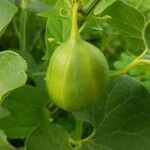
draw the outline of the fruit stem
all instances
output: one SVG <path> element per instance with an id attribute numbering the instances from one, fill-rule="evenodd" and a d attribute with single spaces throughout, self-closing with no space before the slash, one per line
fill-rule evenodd
<path id="1" fill-rule="evenodd" d="M 78 12 L 79 4 L 78 3 L 74 3 L 73 7 L 72 18 L 72 22 L 71 35 L 72 38 L 79 38 L 80 36 L 78 26 Z"/>

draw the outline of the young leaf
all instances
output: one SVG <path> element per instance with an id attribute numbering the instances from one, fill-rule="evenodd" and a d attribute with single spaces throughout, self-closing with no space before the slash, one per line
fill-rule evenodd
<path id="1" fill-rule="evenodd" d="M 71 28 L 70 10 L 69 6 L 66 4 L 69 4 L 65 2 L 68 2 L 63 0 L 58 0 L 55 6 L 55 9 L 52 10 L 47 12 L 41 13 L 40 12 L 40 16 L 44 16 L 44 17 L 48 18 L 46 25 L 46 33 L 45 37 L 46 47 L 46 53 L 44 58 L 48 60 L 50 60 L 49 59 L 53 52 L 59 45 L 59 43 L 62 43 L 66 41 L 69 35 Z M 54 40 L 55 41 L 50 43 L 48 40 L 49 38 L 53 38 Z"/>
<path id="2" fill-rule="evenodd" d="M 46 43 L 46 52 L 45 59 L 49 59 L 51 55 L 56 48 L 56 47 L 60 46 L 56 43 L 61 42 L 65 42 L 67 39 L 69 35 L 71 26 L 71 22 L 69 18 L 67 17 L 68 18 L 61 16 L 59 11 L 55 11 L 55 10 L 51 12 L 51 16 L 50 14 L 49 17 L 47 21 L 46 28 L 46 33 L 45 37 Z M 56 42 L 51 43 L 47 40 L 50 38 L 53 38 Z"/>
<path id="3" fill-rule="evenodd" d="M 69 139 L 67 134 L 63 128 L 57 125 L 53 124 L 46 124 L 48 125 L 44 125 L 38 128 L 32 133 L 31 134 L 27 139 L 26 146 L 27 150 L 59 150 L 73 150 L 73 149 L 69 143 Z"/>
<path id="4" fill-rule="evenodd" d="M 25 72 L 27 69 L 27 64 L 23 58 L 18 55 L 18 54 L 11 51 L 3 51 L 5 52 L 0 52 L 0 98 L 7 92 L 23 85 L 24 85 L 27 79 L 27 76 Z"/>
<path id="5" fill-rule="evenodd" d="M 7 0 L 0 0 L 0 31 L 9 23 L 14 15 L 17 11 L 17 7 L 11 3 Z"/>
<path id="6" fill-rule="evenodd" d="M 14 138 L 23 138 L 27 136 L 32 129 L 48 121 L 48 113 L 45 107 L 49 102 L 49 98 L 46 92 L 40 89 L 29 86 L 23 86 L 11 92 L 3 102 L 2 105 L 2 107 L 7 109 L 9 110 L 11 114 L 8 116 L 4 117 L 1 119 L 0 120 L 0 128 L 3 129 L 8 136 Z"/>

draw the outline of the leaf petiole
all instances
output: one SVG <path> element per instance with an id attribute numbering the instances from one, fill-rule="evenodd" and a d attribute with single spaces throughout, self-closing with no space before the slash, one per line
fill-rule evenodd
<path id="1" fill-rule="evenodd" d="M 124 74 L 128 72 L 130 69 L 138 64 L 144 63 L 149 64 L 150 64 L 150 60 L 145 59 L 141 59 L 143 58 L 144 55 L 145 57 L 145 53 L 146 54 L 148 50 L 146 49 L 143 53 L 130 63 L 125 67 L 122 69 L 118 71 L 114 72 L 110 74 L 110 77 L 119 76 Z"/>
<path id="2" fill-rule="evenodd" d="M 21 8 L 20 22 L 20 49 L 25 52 L 26 50 L 26 37 L 27 23 L 27 13 L 28 13 L 27 9 L 26 9 L 28 4 L 28 0 L 22 0 L 21 2 L 21 6 L 22 10 Z"/>
<path id="3" fill-rule="evenodd" d="M 88 142 L 95 134 L 96 130 L 95 132 L 95 128 L 92 133 L 90 133 L 92 134 L 87 137 L 80 140 L 75 140 L 71 138 L 69 138 L 70 143 L 72 143 L 74 145 L 79 145 L 84 142 Z"/>

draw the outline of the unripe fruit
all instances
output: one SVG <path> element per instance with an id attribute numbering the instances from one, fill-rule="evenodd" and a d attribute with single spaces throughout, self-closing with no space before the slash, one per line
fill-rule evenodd
<path id="1" fill-rule="evenodd" d="M 67 42 L 66 42 L 57 48 L 51 57 L 46 76 L 46 82 L 49 93 L 53 101 L 60 107 L 66 110 L 73 111 L 82 109 L 96 101 L 101 100 L 100 99 L 105 88 L 108 80 L 108 67 L 107 60 L 99 49 L 85 41 L 81 39 L 78 32 L 76 20 L 73 20 L 72 30 L 71 35 Z M 73 19 L 76 19 L 77 15 L 77 11 L 75 15 L 73 12 Z M 74 12 L 77 8 L 77 5 L 74 6 Z"/>

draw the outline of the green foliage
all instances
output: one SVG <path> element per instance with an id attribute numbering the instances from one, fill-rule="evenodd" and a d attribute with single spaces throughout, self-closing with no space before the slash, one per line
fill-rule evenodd
<path id="1" fill-rule="evenodd" d="M 24 86 L 17 89 L 10 93 L 2 104 L 2 107 L 6 109 L 10 112 L 10 115 L 7 116 L 2 118 L 0 121 L 0 128 L 4 130 L 7 134 L 9 137 L 18 138 L 23 138 L 27 136 L 34 128 L 35 127 L 41 125 L 39 124 L 43 124 L 48 121 L 48 109 L 47 111 L 46 106 L 49 102 L 49 99 L 47 93 L 44 91 L 40 89 L 31 87 L 32 86 Z"/>
<path id="2" fill-rule="evenodd" d="M 66 2 L 64 1 L 58 1 L 56 4 L 55 9 L 52 10 L 47 12 L 41 13 L 40 12 L 40 16 L 43 16 L 47 18 L 46 29 L 45 41 L 46 43 L 46 53 L 44 58 L 49 60 L 50 57 L 56 48 L 62 43 L 66 41 L 69 35 L 71 28 L 70 10 L 69 10 L 70 8 L 65 6 L 68 6 L 64 4 Z M 62 13 L 64 10 L 65 14 Z M 54 40 L 49 40 L 49 39 L 53 39 Z"/>
<path id="3" fill-rule="evenodd" d="M 5 51 L 0 53 L 0 85 L 0 98 L 6 93 L 11 90 L 20 86 L 24 85 L 27 79 L 27 75 L 26 75 L 25 71 L 27 71 L 27 65 L 25 61 L 17 54 L 13 52 L 9 51 Z"/>
<path id="4" fill-rule="evenodd" d="M 97 15 L 101 14 L 106 8 L 107 10 L 107 6 L 108 7 L 116 1 L 117 0 L 112 0 L 104 1 L 106 0 L 101 0 L 96 7 L 94 11 L 94 14 Z"/>
<path id="5" fill-rule="evenodd" d="M 138 11 L 125 3 L 124 3 L 121 1 L 111 1 L 113 2 L 106 4 L 110 6 L 102 9 L 101 7 L 103 6 L 99 7 L 101 8 L 97 7 L 97 9 L 95 11 L 95 15 L 97 15 L 101 14 L 101 16 L 108 15 L 112 18 L 107 20 L 108 24 L 109 24 L 118 30 L 122 32 L 127 40 L 129 41 L 129 37 L 131 41 L 129 42 L 132 42 L 132 38 L 134 38 L 133 40 L 135 41 L 136 39 L 136 42 L 134 42 L 135 48 L 137 47 L 138 48 L 139 44 L 137 43 L 142 43 L 141 39 L 142 37 L 142 33 L 144 26 L 144 16 Z M 132 49 L 133 53 L 141 53 L 140 49 L 138 49 L 136 51 Z M 104 6 L 105 7 L 106 3 Z M 144 50 L 143 48 L 142 51 Z M 99 10 L 101 11 L 98 11 Z"/>
<path id="6" fill-rule="evenodd" d="M 149 94 L 143 86 L 138 82 L 126 76 L 124 77 L 112 79 L 109 84 L 105 95 L 103 101 L 99 102 L 99 104 L 93 106 L 86 110 L 79 112 L 73 114 L 78 118 L 86 121 L 91 122 L 96 129 L 95 134 L 91 139 L 83 144 L 83 149 L 94 149 L 98 150 L 101 147 L 105 149 L 111 149 L 120 150 L 118 149 L 126 150 L 124 149 L 133 150 L 131 149 L 138 150 L 145 150 L 149 149 L 150 145 L 146 142 L 148 137 L 149 126 L 150 122 L 149 113 L 150 101 Z M 147 130 L 147 135 L 146 135 Z"/>
<path id="7" fill-rule="evenodd" d="M 78 12 L 78 26 L 81 37 L 86 41 L 96 46 L 104 53 L 110 68 L 110 79 L 104 92 L 100 100 L 79 111 L 71 112 L 63 110 L 53 103 L 48 95 L 45 83 L 45 75 L 47 70 L 48 62 L 56 48 L 67 40 L 71 30 L 72 8 L 75 0 L 20 0 L 0 0 L 0 150 L 96 150 L 150 150 L 150 51 L 150 0 L 76 0 L 80 5 Z M 87 96 L 94 93 L 91 91 L 95 89 L 89 89 L 82 90 L 81 95 Z M 90 56 L 84 57 L 82 55 L 81 60 L 84 61 Z M 56 93 L 60 96 L 60 91 L 56 88 Z M 78 68 L 70 67 L 74 71 L 75 69 L 79 70 L 80 64 Z M 58 78 L 62 81 L 63 75 Z M 62 62 L 64 58 L 59 58 Z M 56 85 L 61 86 L 61 82 Z M 55 75 L 58 75 L 56 71 Z"/>
<path id="8" fill-rule="evenodd" d="M 17 7 L 16 7 L 11 3 L 7 0 L 0 0 L 0 21 L 1 19 L 0 24 L 0 33 L 3 28 L 4 30 L 4 28 L 11 20 L 13 16 L 17 11 Z"/>
<path id="9" fill-rule="evenodd" d="M 64 130 L 63 128 L 57 125 L 53 124 L 46 124 L 48 125 L 43 125 L 43 126 L 38 128 L 28 137 L 26 145 L 28 150 L 41 150 L 45 149 L 50 150 L 73 150 L 69 142 L 68 135 Z"/>

